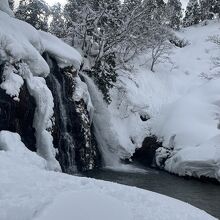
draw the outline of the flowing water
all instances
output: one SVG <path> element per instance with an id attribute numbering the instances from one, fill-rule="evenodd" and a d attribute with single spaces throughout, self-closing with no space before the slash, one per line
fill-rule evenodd
<path id="1" fill-rule="evenodd" d="M 116 171 L 104 169 L 91 172 L 86 174 L 87 177 L 90 177 L 103 180 L 114 182 L 131 186 L 134 186 L 148 190 L 162 194 L 181 200 L 201 209 L 216 217 L 220 219 L 220 184 L 207 182 L 202 182 L 198 180 L 192 179 L 187 179 L 176 176 L 163 171 L 147 168 L 146 172 L 129 172 Z"/>

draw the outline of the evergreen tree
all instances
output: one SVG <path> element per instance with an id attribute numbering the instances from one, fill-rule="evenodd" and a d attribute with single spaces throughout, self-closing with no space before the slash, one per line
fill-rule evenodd
<path id="1" fill-rule="evenodd" d="M 23 20 L 27 22 L 33 26 L 37 29 L 42 29 L 40 30 L 48 31 L 48 20 L 50 13 L 49 7 L 48 6 L 45 2 L 44 0 L 20 0 L 18 8 L 16 12 L 16 17 L 21 20 Z"/>
<path id="2" fill-rule="evenodd" d="M 116 45 L 114 40 L 119 30 L 120 22 L 118 18 L 120 14 L 120 7 L 121 5 L 120 0 L 112 0 L 106 1 L 102 0 L 78 2 L 75 0 L 68 0 L 67 4 L 65 7 L 65 14 L 68 25 L 68 34 L 67 41 L 73 46 L 80 49 L 85 57 L 85 61 L 90 64 L 89 70 L 87 67 L 87 73 L 94 78 L 99 88 L 102 92 L 106 101 L 109 103 L 110 102 L 109 89 L 113 87 L 114 83 L 116 82 L 117 74 L 115 69 L 116 57 L 115 51 L 112 48 Z M 81 69 L 84 71 L 84 68 Z"/>
<path id="3" fill-rule="evenodd" d="M 51 7 L 51 12 L 52 20 L 50 24 L 49 31 L 56 36 L 60 38 L 64 38 L 66 35 L 67 30 L 66 29 L 65 21 L 64 19 L 62 10 L 61 5 L 62 4 L 58 3 L 57 4 Z"/>
<path id="4" fill-rule="evenodd" d="M 212 8 L 212 13 L 213 11 L 216 15 L 217 14 L 218 17 L 220 17 L 220 1 L 218 0 L 214 0 L 214 4 Z"/>
<path id="5" fill-rule="evenodd" d="M 189 0 L 185 13 L 185 16 L 183 20 L 183 24 L 185 27 L 190 26 L 196 24 L 198 24 L 201 20 L 201 9 L 199 5 L 198 0 Z"/>
<path id="6" fill-rule="evenodd" d="M 67 32 L 68 32 L 66 40 L 70 45 L 79 49 L 84 57 L 84 63 L 81 67 L 81 71 L 85 72 L 94 79 L 104 96 L 105 100 L 108 104 L 111 100 L 109 91 L 114 85 L 117 79 L 117 68 L 129 68 L 128 62 L 144 50 L 152 50 L 154 53 L 154 64 L 160 61 L 161 55 L 162 54 L 164 58 L 169 48 L 169 43 L 168 39 L 169 35 L 169 30 L 165 26 L 165 4 L 163 0 L 139 0 L 129 1 L 125 0 L 122 6 L 120 0 L 86 0 L 78 2 L 77 0 L 68 0 L 67 4 L 65 7 L 65 19 L 67 22 Z M 126 12 L 125 8 L 130 11 Z M 166 48 L 161 50 L 160 48 Z"/>
<path id="7" fill-rule="evenodd" d="M 145 10 L 145 12 L 146 20 L 150 21 L 154 23 L 156 22 L 156 23 L 160 24 L 165 23 L 165 7 L 166 5 L 163 0 L 144 0 L 142 6 L 143 9 L 141 10 Z"/>
<path id="8" fill-rule="evenodd" d="M 168 0 L 166 7 L 166 13 L 168 21 L 168 26 L 174 29 L 177 29 L 177 31 L 180 27 L 182 15 L 182 5 L 180 1 L 181 0 Z"/>
<path id="9" fill-rule="evenodd" d="M 200 0 L 201 14 L 201 20 L 212 19 L 214 18 L 214 10 L 215 0 Z"/>
<path id="10" fill-rule="evenodd" d="M 123 11 L 124 13 L 128 13 L 135 10 L 136 8 L 140 6 L 142 1 L 140 0 L 124 0 L 123 5 Z"/>

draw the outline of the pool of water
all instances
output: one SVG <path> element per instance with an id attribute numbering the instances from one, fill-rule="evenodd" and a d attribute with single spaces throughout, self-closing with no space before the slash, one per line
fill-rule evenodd
<path id="1" fill-rule="evenodd" d="M 126 185 L 133 186 L 148 190 L 162 194 L 181 200 L 201 209 L 216 217 L 220 220 L 220 184 L 208 182 L 202 182 L 198 180 L 192 179 L 187 179 L 173 175 L 163 171 L 148 168 L 145 172 L 134 172 L 116 171 L 105 169 L 98 170 L 87 173 L 86 176 L 98 179 L 114 182 Z"/>

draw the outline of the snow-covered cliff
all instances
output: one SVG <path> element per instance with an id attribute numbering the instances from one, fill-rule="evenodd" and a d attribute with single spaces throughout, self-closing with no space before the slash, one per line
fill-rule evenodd
<path id="1" fill-rule="evenodd" d="M 1 126 L 1 130 L 9 130 L 20 134 L 25 143 L 29 143 L 29 149 L 37 151 L 39 155 L 46 159 L 48 163 L 48 169 L 57 170 L 61 170 L 60 165 L 65 172 L 75 172 L 77 165 L 79 169 L 86 170 L 94 168 L 98 154 L 95 139 L 91 129 L 92 119 L 89 118 L 93 108 L 86 84 L 82 82 L 77 73 L 82 59 L 80 54 L 73 48 L 67 45 L 57 38 L 48 33 L 42 31 L 38 31 L 28 24 L 22 21 L 15 19 L 8 6 L 7 1 L 0 5 L 0 70 L 1 74 L 0 87 L 0 105 L 6 115 L 5 122 L 2 114 Z M 29 116 L 27 120 L 23 117 L 22 112 L 27 112 Z M 26 106 L 24 98 L 31 103 Z M 19 115 L 15 112 L 21 112 Z"/>

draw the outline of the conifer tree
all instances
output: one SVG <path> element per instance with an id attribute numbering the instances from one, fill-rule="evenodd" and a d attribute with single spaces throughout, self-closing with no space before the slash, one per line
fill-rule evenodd
<path id="1" fill-rule="evenodd" d="M 201 19 L 202 21 L 208 19 L 213 19 L 214 15 L 214 10 L 215 0 L 200 0 L 201 14 Z"/>
<path id="2" fill-rule="evenodd" d="M 43 30 L 44 31 L 48 31 L 48 20 L 50 13 L 49 7 L 48 6 L 45 2 L 44 0 L 20 0 L 18 8 L 16 12 L 16 17 L 21 20 L 25 21 L 33 26 L 37 29 Z"/>
<path id="3" fill-rule="evenodd" d="M 185 16 L 183 20 L 183 24 L 185 27 L 190 26 L 196 24 L 198 24 L 201 20 L 201 10 L 200 6 L 198 2 L 198 0 L 189 0 L 185 13 Z"/>
<path id="4" fill-rule="evenodd" d="M 181 0 L 168 0 L 166 7 L 166 13 L 168 21 L 168 26 L 174 29 L 177 29 L 177 31 L 180 27 L 182 15 L 182 5 L 180 1 Z"/>
<path id="5" fill-rule="evenodd" d="M 214 3 L 212 7 L 211 11 L 217 15 L 219 18 L 220 16 L 220 1 L 218 0 L 214 0 Z"/>
<path id="6" fill-rule="evenodd" d="M 51 12 L 52 20 L 50 24 L 49 31 L 56 36 L 60 38 L 64 38 L 66 35 L 66 31 L 67 33 L 66 27 L 65 20 L 64 20 L 62 8 L 60 3 L 57 3 L 51 7 Z"/>
<path id="7" fill-rule="evenodd" d="M 123 5 L 123 11 L 124 13 L 128 13 L 135 10 L 136 8 L 140 6 L 142 1 L 140 0 L 124 0 Z"/>

